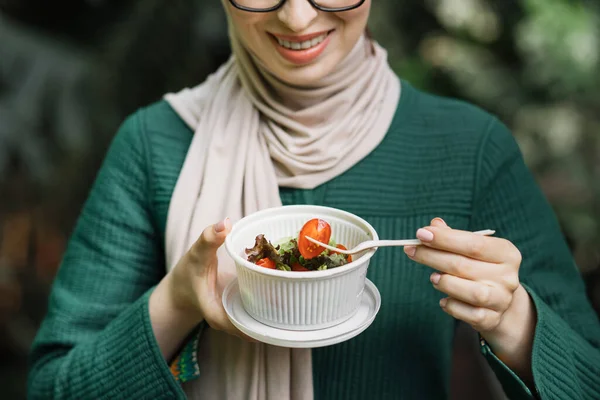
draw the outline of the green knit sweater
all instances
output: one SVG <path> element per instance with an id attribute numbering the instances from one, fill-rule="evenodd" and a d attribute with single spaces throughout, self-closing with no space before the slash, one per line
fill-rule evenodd
<path id="1" fill-rule="evenodd" d="M 451 227 L 468 230 L 495 229 L 498 236 L 511 240 L 523 254 L 521 277 L 538 310 L 532 364 L 537 394 L 542 399 L 600 399 L 600 325 L 586 298 L 582 281 L 551 209 L 525 165 L 512 134 L 496 118 L 466 103 L 424 94 L 403 81 L 401 100 L 393 122 L 382 144 L 349 171 L 313 190 L 279 188 L 283 204 L 316 204 L 340 208 L 363 217 L 372 224 L 382 238 L 407 238 L 437 215 L 445 219 Z M 79 218 L 53 286 L 47 314 L 32 348 L 28 393 L 31 399 L 151 399 L 184 398 L 180 381 L 174 378 L 154 339 L 148 313 L 148 295 L 164 275 L 164 239 L 168 205 L 193 133 L 166 103 L 162 101 L 142 109 L 126 120 L 116 135 Z M 400 248 L 382 248 L 372 260 L 368 275 L 382 294 L 382 307 L 372 326 L 356 338 L 340 344 L 313 350 L 315 399 L 440 399 L 448 397 L 453 336 L 456 322 L 439 308 L 438 302 L 443 295 L 428 282 L 431 269 L 409 260 Z M 481 351 L 494 370 L 510 398 L 533 399 L 527 387 L 482 342 Z"/>

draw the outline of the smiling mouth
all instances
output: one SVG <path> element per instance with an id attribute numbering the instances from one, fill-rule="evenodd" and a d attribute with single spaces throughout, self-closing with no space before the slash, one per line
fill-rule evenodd
<path id="1" fill-rule="evenodd" d="M 286 49 L 300 51 L 310 49 L 315 47 L 322 43 L 329 35 L 333 31 L 328 31 L 310 39 L 299 41 L 290 40 L 284 39 L 274 35 L 272 35 L 280 46 Z"/>

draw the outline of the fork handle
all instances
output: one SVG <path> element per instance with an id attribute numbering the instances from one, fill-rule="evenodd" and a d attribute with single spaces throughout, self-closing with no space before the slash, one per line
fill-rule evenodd
<path id="1" fill-rule="evenodd" d="M 360 247 L 368 248 L 373 247 L 392 247 L 411 246 L 420 245 L 423 243 L 418 239 L 409 239 L 405 240 L 387 240 L 367 241 L 360 244 Z"/>
<path id="2" fill-rule="evenodd" d="M 352 251 L 354 253 L 365 250 L 370 248 L 379 247 L 390 247 L 413 246 L 422 245 L 422 242 L 418 239 L 409 239 L 405 240 L 380 240 L 366 241 L 355 247 Z M 471 232 L 478 235 L 487 236 L 493 235 L 496 231 L 487 229 L 489 230 L 484 230 Z"/>

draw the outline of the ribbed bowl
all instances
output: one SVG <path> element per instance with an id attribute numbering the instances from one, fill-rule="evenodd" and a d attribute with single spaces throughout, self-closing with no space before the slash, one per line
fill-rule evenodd
<path id="1" fill-rule="evenodd" d="M 273 270 L 258 266 L 248 261 L 244 249 L 253 247 L 256 235 L 263 234 L 273 244 L 285 237 L 296 237 L 304 224 L 311 219 L 318 218 L 326 220 L 332 227 L 332 239 L 350 248 L 365 240 L 378 239 L 378 235 L 372 226 L 361 218 L 347 212 L 333 208 L 317 206 L 285 206 L 260 211 L 244 218 L 235 224 L 225 243 L 226 249 L 235 262 L 243 306 L 248 313 L 256 320 L 267 325 L 287 330 L 313 330 L 327 328 L 341 323 L 352 317 L 358 309 L 364 288 L 367 269 L 375 250 L 369 250 L 352 256 L 354 261 L 341 267 L 323 271 L 299 272 Z"/>

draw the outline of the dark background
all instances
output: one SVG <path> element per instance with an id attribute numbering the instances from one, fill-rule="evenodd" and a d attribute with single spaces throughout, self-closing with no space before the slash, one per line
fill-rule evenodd
<path id="1" fill-rule="evenodd" d="M 137 108 L 159 99 L 166 92 L 198 84 L 228 58 L 229 52 L 224 15 L 219 0 L 73 0 L 53 1 L 31 0 L 0 0 L 0 396 L 4 399 L 24 399 L 28 349 L 45 312 L 48 293 L 71 230 L 110 141 L 121 121 Z M 388 49 L 392 68 L 418 88 L 471 101 L 499 116 L 513 131 L 529 165 L 555 209 L 587 285 L 589 297 L 598 313 L 600 307 L 600 11 L 595 3 L 561 0 L 374 0 L 370 27 L 375 38 Z M 504 398 L 478 353 L 470 330 L 463 327 L 457 341 L 452 393 L 455 399 L 480 398 L 499 399 Z"/>

